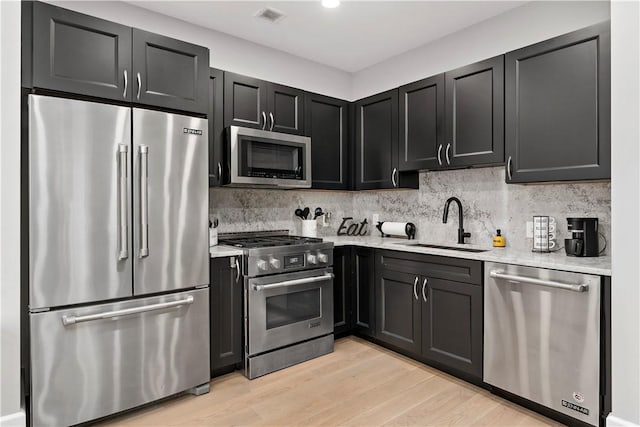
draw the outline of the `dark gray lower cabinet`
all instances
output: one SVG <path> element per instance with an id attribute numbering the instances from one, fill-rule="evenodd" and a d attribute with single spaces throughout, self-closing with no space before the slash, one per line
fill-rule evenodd
<path id="1" fill-rule="evenodd" d="M 426 282 L 425 291 L 425 302 L 422 314 L 422 353 L 426 358 L 478 378 L 482 378 L 483 332 L 483 311 L 482 286 L 475 284 L 470 284 L 425 277 Z"/>
<path id="2" fill-rule="evenodd" d="M 353 266 L 352 287 L 354 306 L 354 331 L 359 334 L 374 337 L 376 332 L 375 327 L 375 277 L 374 272 L 375 267 L 374 250 L 369 248 L 357 247 L 353 249 Z"/>
<path id="3" fill-rule="evenodd" d="M 505 55 L 505 80 L 507 183 L 516 183 L 610 178 L 610 152 L 611 148 L 610 115 L 610 24 L 606 22 L 520 49 Z"/>
<path id="4" fill-rule="evenodd" d="M 352 267 L 352 253 L 353 251 L 351 247 L 336 247 L 333 251 L 333 266 L 334 280 L 333 284 L 334 306 L 334 335 L 342 335 L 350 332 L 353 327 L 352 292 L 351 279 L 353 274 Z"/>
<path id="5" fill-rule="evenodd" d="M 235 280 L 238 276 L 234 267 L 235 263 L 234 257 L 212 259 L 210 265 L 210 310 L 211 327 L 210 331 L 211 339 L 211 372 L 212 376 L 231 370 L 243 360 L 242 348 L 243 334 L 243 286 L 240 280 Z"/>
<path id="6" fill-rule="evenodd" d="M 476 261 L 382 250 L 376 250 L 376 339 L 428 362 L 434 362 L 440 367 L 449 368 L 477 379 L 482 378 L 483 312 L 482 289 L 482 262 Z"/>

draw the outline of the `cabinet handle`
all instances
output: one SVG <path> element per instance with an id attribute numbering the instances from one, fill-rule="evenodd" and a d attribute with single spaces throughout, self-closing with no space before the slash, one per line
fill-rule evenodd
<path id="1" fill-rule="evenodd" d="M 128 73 L 126 69 L 125 69 L 123 73 L 124 77 L 124 83 L 123 98 L 127 99 L 126 98 L 127 91 L 128 85 Z"/>
<path id="2" fill-rule="evenodd" d="M 237 256 L 235 259 L 236 278 L 236 282 L 238 282 L 240 277 L 240 268 L 238 258 Z"/>
<path id="3" fill-rule="evenodd" d="M 420 300 L 419 299 L 417 292 L 417 286 L 419 279 L 418 275 L 417 277 L 416 275 L 413 286 L 413 290 L 414 296 L 416 300 Z"/>
<path id="4" fill-rule="evenodd" d="M 396 177 L 397 172 L 397 168 L 393 168 L 391 176 L 392 184 L 394 188 L 398 186 L 397 179 L 397 175 Z"/>
<path id="5" fill-rule="evenodd" d="M 438 148 L 438 152 L 437 157 L 439 165 L 440 166 L 442 166 L 441 152 L 442 150 L 442 144 L 440 144 Z"/>
<path id="6" fill-rule="evenodd" d="M 271 111 L 269 114 L 271 125 L 270 123 L 270 127 L 269 130 L 272 131 L 274 126 L 274 116 Z"/>
<path id="7" fill-rule="evenodd" d="M 427 278 L 424 278 L 424 280 L 422 286 L 422 296 L 425 303 L 427 302 L 428 298 L 428 293 L 425 293 L 425 291 L 427 284 Z"/>
<path id="8" fill-rule="evenodd" d="M 137 74 L 137 82 L 138 86 L 137 91 L 137 100 L 141 99 L 140 98 L 141 88 L 141 76 L 139 72 Z"/>
<path id="9" fill-rule="evenodd" d="M 507 164 L 507 172 L 508 178 L 511 182 L 512 178 L 512 170 L 511 172 L 512 164 L 512 156 L 509 156 Z"/>
<path id="10" fill-rule="evenodd" d="M 217 179 L 219 183 L 221 180 L 222 171 L 222 167 L 220 162 L 217 163 L 218 174 L 218 178 Z"/>
<path id="11" fill-rule="evenodd" d="M 451 146 L 450 142 L 447 146 L 445 153 L 446 155 L 447 164 L 449 165 L 451 164 L 450 159 L 450 150 Z"/>
<path id="12" fill-rule="evenodd" d="M 267 120 L 266 115 L 264 111 L 262 111 L 262 121 L 263 123 L 261 129 L 264 130 L 266 126 L 267 122 Z"/>

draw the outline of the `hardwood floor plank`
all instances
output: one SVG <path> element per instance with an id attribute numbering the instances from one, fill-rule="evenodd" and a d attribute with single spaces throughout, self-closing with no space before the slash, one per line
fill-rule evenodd
<path id="1" fill-rule="evenodd" d="M 210 393 L 201 396 L 181 395 L 104 421 L 99 424 L 104 427 L 141 427 L 278 426 L 506 426 L 561 426 L 555 422 L 494 395 L 485 390 L 448 375 L 428 366 L 356 337 L 346 337 L 336 341 L 334 353 L 249 381 L 238 371 L 212 380 Z"/>

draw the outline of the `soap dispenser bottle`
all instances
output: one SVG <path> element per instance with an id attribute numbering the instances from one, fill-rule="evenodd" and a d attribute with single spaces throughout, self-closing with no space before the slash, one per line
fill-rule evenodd
<path id="1" fill-rule="evenodd" d="M 496 247 L 505 247 L 506 245 L 506 241 L 505 237 L 501 235 L 501 230 L 497 228 L 497 233 L 495 237 L 494 235 L 493 242 L 493 246 Z"/>

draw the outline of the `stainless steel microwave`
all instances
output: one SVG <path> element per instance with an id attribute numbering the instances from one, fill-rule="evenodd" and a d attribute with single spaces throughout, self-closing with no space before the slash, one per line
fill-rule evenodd
<path id="1" fill-rule="evenodd" d="M 298 188 L 310 188 L 312 180 L 311 175 L 311 139 L 307 137 L 249 128 L 231 126 L 226 129 L 226 161 L 228 168 L 228 173 L 225 185 L 245 187 Z"/>

